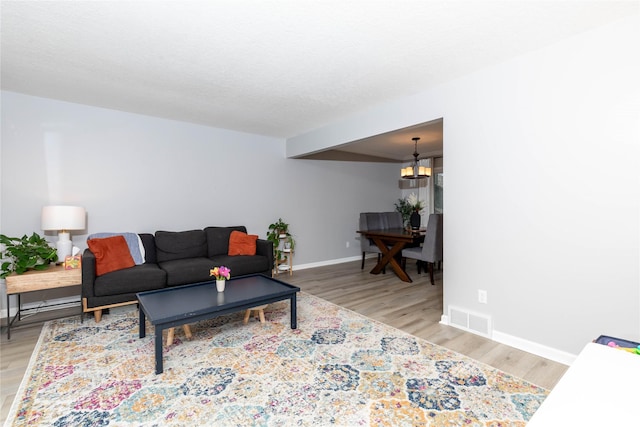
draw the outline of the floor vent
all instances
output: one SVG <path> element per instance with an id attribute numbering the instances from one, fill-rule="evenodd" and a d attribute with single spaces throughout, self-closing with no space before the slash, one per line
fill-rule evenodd
<path id="1" fill-rule="evenodd" d="M 458 307 L 449 306 L 448 317 L 449 325 L 490 338 L 492 334 L 491 317 L 485 315 L 468 311 Z"/>

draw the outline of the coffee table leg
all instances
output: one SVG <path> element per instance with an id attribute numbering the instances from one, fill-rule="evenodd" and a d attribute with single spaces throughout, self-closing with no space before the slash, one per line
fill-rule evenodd
<path id="1" fill-rule="evenodd" d="M 140 309 L 139 307 L 139 338 L 145 338 L 146 334 L 146 320 L 144 312 L 141 307 Z"/>
<path id="2" fill-rule="evenodd" d="M 293 295 L 290 300 L 290 305 L 291 317 L 290 321 L 291 325 L 291 329 L 297 329 L 297 299 L 296 294 L 293 294 Z"/>
<path id="3" fill-rule="evenodd" d="M 162 346 L 162 330 L 159 326 L 155 326 L 155 360 L 156 367 L 155 369 L 157 375 L 163 373 Z"/>

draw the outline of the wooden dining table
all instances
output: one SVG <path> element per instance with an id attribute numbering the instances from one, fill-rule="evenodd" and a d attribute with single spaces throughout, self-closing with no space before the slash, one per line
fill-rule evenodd
<path id="1" fill-rule="evenodd" d="M 371 230 L 358 230 L 357 232 L 361 234 L 363 238 L 371 239 L 381 251 L 381 256 L 375 267 L 371 270 L 370 274 L 378 274 L 384 270 L 385 266 L 390 265 L 393 270 L 400 279 L 406 282 L 412 282 L 412 280 L 402 267 L 400 262 L 400 255 L 403 248 L 410 244 L 416 245 L 424 240 L 424 230 L 407 230 L 403 228 L 395 229 Z"/>

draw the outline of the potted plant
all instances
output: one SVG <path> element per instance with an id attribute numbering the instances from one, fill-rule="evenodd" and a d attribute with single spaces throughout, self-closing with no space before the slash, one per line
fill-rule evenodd
<path id="1" fill-rule="evenodd" d="M 403 224 L 407 229 L 411 224 L 411 228 L 419 228 L 420 222 L 420 212 L 424 207 L 424 203 L 418 199 L 415 193 L 412 193 L 404 199 L 398 199 L 398 203 L 395 204 L 396 210 L 401 213 L 403 220 Z"/>
<path id="2" fill-rule="evenodd" d="M 284 252 L 280 246 L 281 240 L 285 246 L 292 252 L 295 246 L 295 241 L 289 231 L 289 224 L 284 222 L 280 217 L 277 222 L 270 224 L 267 233 L 267 240 L 271 242 L 274 246 L 274 262 L 276 267 L 287 259 L 283 256 Z"/>
<path id="3" fill-rule="evenodd" d="M 56 249 L 50 246 L 49 242 L 34 232 L 29 238 L 26 234 L 21 238 L 13 237 L 9 237 L 5 235 L 0 235 L 0 244 L 4 245 L 2 252 L 2 258 L 9 260 L 2 263 L 0 278 L 5 278 L 13 272 L 21 274 L 30 269 L 43 270 L 49 267 L 49 264 L 58 260 Z"/>
<path id="4" fill-rule="evenodd" d="M 415 193 L 411 193 L 407 198 L 407 203 L 411 206 L 412 210 L 410 217 L 410 224 L 412 230 L 417 230 L 420 228 L 421 218 L 420 214 L 424 207 L 423 201 L 420 201 Z"/>
<path id="5" fill-rule="evenodd" d="M 406 198 L 401 198 L 403 199 L 398 199 L 398 203 L 395 203 L 396 211 L 400 213 L 402 217 L 404 228 L 408 227 L 411 214 L 413 212 L 413 208 L 408 202 Z"/>
<path id="6" fill-rule="evenodd" d="M 225 289 L 226 280 L 230 280 L 230 271 L 231 271 L 228 267 L 224 266 L 217 266 L 210 270 L 210 276 L 215 276 L 216 280 L 216 287 L 218 292 L 223 292 Z"/>

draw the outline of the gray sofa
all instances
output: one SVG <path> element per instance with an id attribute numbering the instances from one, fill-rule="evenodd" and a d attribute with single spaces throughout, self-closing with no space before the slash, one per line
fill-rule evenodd
<path id="1" fill-rule="evenodd" d="M 93 312 L 96 320 L 100 321 L 103 309 L 136 303 L 136 293 L 168 287 L 212 280 L 209 274 L 212 267 L 223 265 L 229 267 L 233 277 L 255 274 L 263 274 L 270 277 L 273 264 L 273 244 L 266 240 L 258 239 L 256 243 L 256 255 L 228 255 L 230 233 L 235 230 L 247 233 L 244 226 L 233 227 L 208 227 L 201 230 L 194 230 L 174 232 L 170 231 L 156 231 L 155 235 L 146 233 L 139 234 L 145 253 L 145 262 L 139 265 L 107 273 L 100 276 L 96 276 L 96 258 L 89 248 L 85 250 L 82 257 L 82 290 L 83 318 L 85 313 Z"/>

